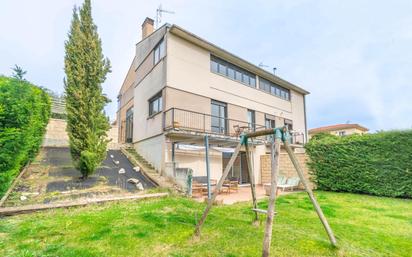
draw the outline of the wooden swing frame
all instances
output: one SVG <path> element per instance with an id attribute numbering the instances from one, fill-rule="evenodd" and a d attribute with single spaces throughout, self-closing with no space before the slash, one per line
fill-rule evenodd
<path id="1" fill-rule="evenodd" d="M 239 143 L 236 147 L 233 154 L 215 188 L 200 219 L 195 228 L 195 236 L 200 236 L 201 229 L 214 202 L 228 174 L 234 163 L 237 156 L 242 148 L 243 146 L 246 152 L 246 156 L 249 173 L 252 198 L 252 202 L 254 214 L 254 222 L 258 222 L 258 213 L 264 213 L 267 215 L 263 242 L 262 257 L 269 257 L 273 223 L 275 212 L 275 208 L 277 185 L 277 178 L 279 170 L 279 159 L 281 143 L 282 143 L 292 162 L 304 187 L 327 234 L 332 245 L 336 246 L 337 243 L 334 234 L 315 197 L 304 176 L 303 171 L 289 143 L 289 134 L 286 126 L 280 128 L 268 129 L 247 133 L 243 133 Z M 253 168 L 250 154 L 251 154 L 248 144 L 248 140 L 256 137 L 272 135 L 273 137 L 271 148 L 271 183 L 268 208 L 267 211 L 259 209 L 257 207 L 256 193 Z"/>

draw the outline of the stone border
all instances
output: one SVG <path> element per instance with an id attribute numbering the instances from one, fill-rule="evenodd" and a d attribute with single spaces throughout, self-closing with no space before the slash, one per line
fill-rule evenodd
<path id="1" fill-rule="evenodd" d="M 42 204 L 29 205 L 16 207 L 12 207 L 0 208 L 0 217 L 7 216 L 11 216 L 24 213 L 29 213 L 44 210 L 62 208 L 74 207 L 107 202 L 125 200 L 140 200 L 145 199 L 165 197 L 169 195 L 168 193 L 152 193 L 154 194 L 132 195 L 130 196 L 112 197 L 89 199 L 80 200 L 66 203 Z"/>
<path id="2" fill-rule="evenodd" d="M 17 183 L 23 175 L 28 169 L 28 168 L 31 163 L 30 160 L 24 167 L 19 174 L 14 180 L 10 186 L 9 188 L 1 199 L 0 202 L 0 207 L 2 206 L 7 199 L 9 195 L 12 191 L 16 185 Z"/>

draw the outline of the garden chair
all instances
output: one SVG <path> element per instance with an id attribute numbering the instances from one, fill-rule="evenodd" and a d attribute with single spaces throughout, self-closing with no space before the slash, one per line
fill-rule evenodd
<path id="1" fill-rule="evenodd" d="M 281 191 L 284 191 L 289 188 L 289 190 L 290 188 L 292 192 L 294 188 L 298 187 L 300 182 L 300 178 L 296 177 L 291 177 L 293 178 L 288 178 L 286 182 L 287 183 L 283 185 L 279 185 L 277 186 L 283 190 Z"/>

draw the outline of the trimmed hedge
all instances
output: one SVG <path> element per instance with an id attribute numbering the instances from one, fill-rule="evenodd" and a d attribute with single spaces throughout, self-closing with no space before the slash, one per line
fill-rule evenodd
<path id="1" fill-rule="evenodd" d="M 0 198 L 4 193 L 12 181 L 18 174 L 20 170 L 28 161 L 34 157 L 39 150 L 50 114 L 50 100 L 48 94 L 43 90 L 38 87 L 33 85 L 26 81 L 2 76 L 0 76 Z"/>
<path id="2" fill-rule="evenodd" d="M 312 140 L 305 146 L 309 157 L 308 165 L 312 173 L 314 181 L 320 190 L 338 191 L 369 194 L 373 195 L 393 197 L 412 198 L 412 131 L 392 131 L 388 132 L 382 132 L 374 134 L 354 135 L 343 137 L 331 136 L 320 136 Z"/>

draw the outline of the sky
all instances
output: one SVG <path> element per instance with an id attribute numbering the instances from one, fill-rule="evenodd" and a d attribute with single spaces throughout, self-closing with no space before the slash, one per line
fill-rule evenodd
<path id="1" fill-rule="evenodd" d="M 169 1 L 111 0 L 92 0 L 92 11 L 103 45 L 103 52 L 111 61 L 112 71 L 103 85 L 104 92 L 113 100 L 106 108 L 107 114 L 114 120 L 116 109 L 116 97 L 134 55 L 135 45 L 141 38 L 141 25 L 146 17 L 155 17 L 157 8 L 161 3 L 164 8 L 175 12 L 175 14 L 164 14 L 162 21 L 177 25 L 257 65 L 262 62 L 271 71 L 275 66 L 277 75 L 311 92 L 307 97 L 307 119 L 309 128 L 340 123 L 357 123 L 369 127 L 369 131 L 412 128 L 412 0 L 381 1 L 373 0 L 319 0 L 225 1 L 218 0 L 198 1 L 177 0 Z M 12 73 L 11 67 L 17 64 L 27 71 L 26 79 L 33 83 L 63 93 L 64 63 L 64 43 L 67 37 L 74 5 L 80 6 L 83 0 L 0 0 L 0 74 L 8 75 Z"/>

